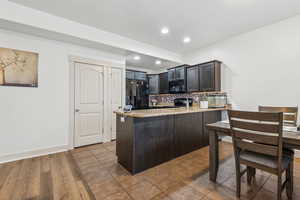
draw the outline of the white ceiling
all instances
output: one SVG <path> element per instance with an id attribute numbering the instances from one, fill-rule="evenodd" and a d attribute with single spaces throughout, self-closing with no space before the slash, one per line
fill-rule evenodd
<path id="1" fill-rule="evenodd" d="M 17 3 L 40 10 L 84 24 L 114 33 L 142 42 L 146 43 L 181 54 L 188 53 L 206 45 L 225 39 L 234 35 L 252 30 L 260 27 L 295 15 L 300 13 L 300 0 L 191 0 L 187 1 L 165 0 L 156 1 L 150 0 L 50 0 L 9 0 Z M 169 27 L 170 31 L 169 35 L 161 36 L 160 29 L 164 26 Z M 185 35 L 191 37 L 192 42 L 188 44 L 183 44 L 182 40 Z"/>
<path id="2" fill-rule="evenodd" d="M 162 71 L 168 68 L 171 68 L 179 65 L 182 63 L 178 63 L 162 59 L 161 59 L 146 55 L 138 54 L 137 53 L 128 51 L 127 53 L 126 60 L 126 65 L 127 67 L 131 67 L 147 69 L 154 71 Z M 134 60 L 134 56 L 136 56 L 137 54 L 140 58 L 140 60 Z M 159 65 L 155 64 L 156 60 L 160 60 L 161 62 L 161 64 Z"/>

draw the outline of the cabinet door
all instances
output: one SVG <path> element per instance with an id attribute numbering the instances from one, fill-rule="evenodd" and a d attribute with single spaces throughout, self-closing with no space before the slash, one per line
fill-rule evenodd
<path id="1" fill-rule="evenodd" d="M 185 67 L 178 67 L 180 68 L 176 68 L 175 71 L 175 79 L 178 80 L 184 80 L 185 78 Z"/>
<path id="2" fill-rule="evenodd" d="M 149 94 L 158 94 L 159 92 L 159 75 L 148 75 L 149 92 Z"/>
<path id="3" fill-rule="evenodd" d="M 170 93 L 169 92 L 169 86 L 168 77 L 168 73 L 166 72 L 164 73 L 159 74 L 159 85 L 160 89 L 159 93 L 162 94 Z"/>
<path id="4" fill-rule="evenodd" d="M 170 81 L 174 81 L 175 79 L 175 69 L 169 69 L 168 72 L 168 80 Z"/>
<path id="5" fill-rule="evenodd" d="M 146 81 L 147 80 L 146 73 L 144 72 L 135 72 L 134 78 L 136 79 L 134 80 L 139 80 Z"/>
<path id="6" fill-rule="evenodd" d="M 200 148 L 202 144 L 203 133 L 202 118 L 202 113 L 192 113 L 188 114 L 176 115 L 174 117 L 174 142 L 175 146 L 174 149 L 175 153 L 175 157 L 177 157 L 185 154 L 191 152 Z"/>
<path id="7" fill-rule="evenodd" d="M 214 123 L 220 121 L 221 121 L 221 111 L 211 111 L 209 112 L 203 112 L 203 131 L 202 146 L 206 146 L 209 145 L 209 132 L 206 127 L 206 124 Z"/>
<path id="8" fill-rule="evenodd" d="M 135 75 L 134 71 L 126 70 L 126 79 L 134 79 L 134 75 Z"/>
<path id="9" fill-rule="evenodd" d="M 144 170 L 162 163 L 170 160 L 174 158 L 174 142 L 173 138 L 174 138 L 173 132 L 174 128 L 174 120 L 173 116 L 164 116 L 162 117 L 154 117 L 150 119 L 144 118 L 135 118 L 134 121 L 135 131 L 135 139 L 134 150 L 135 158 L 134 172 L 137 173 Z M 151 120 L 151 123 L 148 121 Z"/>
<path id="10" fill-rule="evenodd" d="M 214 63 L 208 63 L 206 64 L 200 65 L 199 69 L 200 83 L 200 91 L 214 91 L 215 89 L 215 72 Z"/>
<path id="11" fill-rule="evenodd" d="M 199 67 L 197 66 L 193 67 L 191 67 L 187 68 L 187 90 L 188 92 L 192 92 L 199 91 Z"/>

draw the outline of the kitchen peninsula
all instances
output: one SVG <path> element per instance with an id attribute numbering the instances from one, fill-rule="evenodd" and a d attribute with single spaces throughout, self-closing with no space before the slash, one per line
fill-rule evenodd
<path id="1" fill-rule="evenodd" d="M 149 110 L 135 110 L 129 113 L 117 112 L 117 130 L 116 151 L 118 158 L 118 162 L 130 172 L 135 174 L 165 162 L 203 147 L 209 144 L 208 132 L 205 127 L 205 124 L 217 122 L 221 120 L 221 111 L 226 110 L 226 108 L 211 109 L 201 109 L 195 106 L 188 108 L 151 109 Z"/>

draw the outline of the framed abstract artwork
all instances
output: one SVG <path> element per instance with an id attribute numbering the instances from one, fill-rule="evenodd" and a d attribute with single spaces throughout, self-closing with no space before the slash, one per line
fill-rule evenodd
<path id="1" fill-rule="evenodd" d="M 38 54 L 33 52 L 23 51 L 13 49 L 3 48 L 0 47 L 0 86 L 9 86 L 32 87 L 38 87 Z"/>

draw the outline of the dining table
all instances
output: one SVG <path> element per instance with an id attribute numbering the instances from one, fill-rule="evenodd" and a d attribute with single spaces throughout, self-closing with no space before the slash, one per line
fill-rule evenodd
<path id="1" fill-rule="evenodd" d="M 231 136 L 231 132 L 230 125 L 228 122 L 220 121 L 215 123 L 207 124 L 206 127 L 209 132 L 209 177 L 211 181 L 216 182 L 219 168 L 219 142 L 222 136 Z M 286 148 L 300 150 L 300 131 L 297 131 L 297 129 L 293 130 L 286 130 L 289 128 L 283 128 L 283 147 Z"/>

